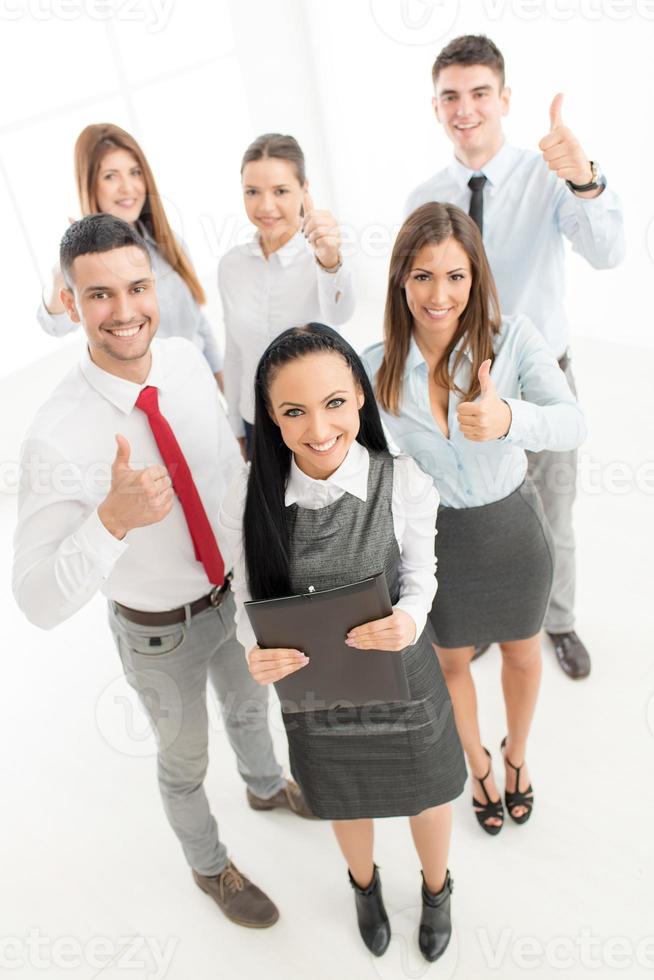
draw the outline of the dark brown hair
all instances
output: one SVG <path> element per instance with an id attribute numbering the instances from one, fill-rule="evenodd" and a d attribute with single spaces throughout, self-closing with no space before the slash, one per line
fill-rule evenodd
<path id="1" fill-rule="evenodd" d="M 493 356 L 492 338 L 500 329 L 500 315 L 498 295 L 477 225 L 465 212 L 453 205 L 435 202 L 421 206 L 408 216 L 399 233 L 392 252 L 384 319 L 384 356 L 377 376 L 376 393 L 381 407 L 395 415 L 399 413 L 404 370 L 413 330 L 413 317 L 407 304 L 405 284 L 417 255 L 424 246 L 441 243 L 451 237 L 463 247 L 470 261 L 472 280 L 468 301 L 452 340 L 435 369 L 434 378 L 441 385 L 459 394 L 466 400 L 472 400 L 481 392 L 477 374 L 482 363 Z M 464 392 L 454 382 L 453 378 L 464 355 L 463 346 L 458 352 L 450 373 L 449 357 L 461 338 L 465 338 L 469 347 L 472 364 L 469 390 Z"/>
<path id="2" fill-rule="evenodd" d="M 439 52 L 432 69 L 432 79 L 435 86 L 440 71 L 452 65 L 485 65 L 492 69 L 498 76 L 500 84 L 500 91 L 505 85 L 505 67 L 503 57 L 498 47 L 486 35 L 463 35 L 452 40 Z"/>
<path id="3" fill-rule="evenodd" d="M 143 152 L 136 140 L 124 130 L 113 124 L 90 124 L 80 134 L 76 142 L 74 151 L 75 175 L 80 205 L 83 216 L 100 213 L 96 191 L 98 176 L 104 156 L 115 149 L 122 149 L 134 156 L 143 174 L 146 194 L 146 199 L 139 218 L 155 242 L 157 249 L 171 266 L 182 278 L 199 304 L 206 303 L 206 296 L 191 263 L 169 225 L 151 169 Z"/>
<path id="4" fill-rule="evenodd" d="M 276 133 L 268 133 L 260 136 L 249 145 L 244 154 L 241 165 L 241 175 L 247 163 L 269 158 L 275 158 L 285 160 L 294 166 L 297 178 L 300 184 L 304 185 L 306 181 L 305 160 L 303 151 L 294 137 Z"/>

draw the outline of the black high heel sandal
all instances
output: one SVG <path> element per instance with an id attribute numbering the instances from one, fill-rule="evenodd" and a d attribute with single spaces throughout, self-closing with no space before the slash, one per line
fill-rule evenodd
<path id="1" fill-rule="evenodd" d="M 504 819 L 504 810 L 501 799 L 492 802 L 484 783 L 491 773 L 491 756 L 488 750 L 484 746 L 484 750 L 489 760 L 489 764 L 488 769 L 484 777 L 473 776 L 480 784 L 483 792 L 486 798 L 486 804 L 482 803 L 476 799 L 474 795 L 472 799 L 475 814 L 480 825 L 485 832 L 491 835 L 497 835 L 502 828 Z M 484 822 L 490 818 L 497 818 L 503 822 L 498 825 L 489 825 Z"/>
<path id="2" fill-rule="evenodd" d="M 525 791 L 519 791 L 520 773 L 524 765 L 524 761 L 520 766 L 515 766 L 508 758 L 504 750 L 508 736 L 505 736 L 501 743 L 500 747 L 504 760 L 516 772 L 516 790 L 512 792 L 505 790 L 505 799 L 506 807 L 511 818 L 518 824 L 523 824 L 530 818 L 533 807 L 533 788 L 531 782 Z M 519 806 L 525 807 L 527 811 L 519 816 L 515 816 L 512 810 Z"/>

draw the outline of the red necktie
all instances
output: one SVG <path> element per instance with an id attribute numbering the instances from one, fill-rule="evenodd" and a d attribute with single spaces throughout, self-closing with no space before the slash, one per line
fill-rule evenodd
<path id="1" fill-rule="evenodd" d="M 157 387 L 147 386 L 140 393 L 135 405 L 146 414 L 157 445 L 170 476 L 176 494 L 181 504 L 194 546 L 196 559 L 202 562 L 210 582 L 217 586 L 223 584 L 225 576 L 224 563 L 211 526 L 186 460 L 170 426 L 159 410 Z"/>

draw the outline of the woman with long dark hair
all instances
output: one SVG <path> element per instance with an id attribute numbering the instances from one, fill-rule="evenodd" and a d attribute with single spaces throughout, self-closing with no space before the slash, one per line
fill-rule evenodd
<path id="1" fill-rule="evenodd" d="M 285 331 L 268 346 L 256 372 L 253 454 L 250 472 L 226 495 L 221 518 L 235 555 L 233 584 L 237 603 L 237 634 L 247 652 L 251 674 L 266 685 L 306 666 L 306 655 L 293 649 L 260 649 L 244 612 L 244 601 L 288 596 L 306 591 L 308 581 L 318 590 L 347 585 L 384 571 L 393 605 L 392 615 L 349 631 L 347 642 L 353 650 L 393 650 L 402 658 L 409 685 L 409 702 L 284 713 L 292 771 L 315 815 L 330 820 L 348 866 L 362 939 L 376 956 L 387 949 L 391 930 L 382 900 L 379 873 L 373 857 L 373 817 L 408 815 L 423 874 L 420 947 L 427 960 L 437 960 L 449 942 L 451 880 L 447 867 L 451 819 L 449 802 L 463 790 L 465 766 L 442 673 L 424 629 L 435 590 L 433 540 L 438 499 L 432 482 L 409 457 L 390 455 L 371 386 L 358 355 L 333 329 L 316 323 Z"/>
<path id="2" fill-rule="evenodd" d="M 477 225 L 466 213 L 451 205 L 432 202 L 411 213 L 400 230 L 392 252 L 385 315 L 385 340 L 364 353 L 384 421 L 395 443 L 433 477 L 441 498 L 436 545 L 440 585 L 430 616 L 436 637 L 436 649 L 453 701 L 457 726 L 477 789 L 472 800 L 479 824 L 488 834 L 499 834 L 505 814 L 494 783 L 489 752 L 482 744 L 470 664 L 476 646 L 499 641 L 502 653 L 502 680 L 508 731 L 501 747 L 506 768 L 505 806 L 515 823 L 526 823 L 533 809 L 533 792 L 524 760 L 540 682 L 540 632 L 551 589 L 554 554 L 553 543 L 538 494 L 526 476 L 528 451 L 575 449 L 585 438 L 585 420 L 565 377 L 534 325 L 524 316 L 501 317 L 496 291 Z"/>
<path id="3" fill-rule="evenodd" d="M 335 217 L 327 210 L 315 208 L 310 194 L 304 154 L 296 139 L 292 135 L 269 133 L 258 136 L 246 149 L 241 162 L 241 178 L 244 206 L 254 231 L 251 241 L 233 246 L 219 261 L 218 280 L 225 326 L 225 387 L 230 423 L 246 454 L 250 456 L 252 425 L 254 418 L 253 382 L 258 361 L 269 342 L 285 329 L 316 320 L 339 328 L 350 319 L 354 310 L 354 296 L 349 262 L 342 259 L 340 231 Z"/>
<path id="4" fill-rule="evenodd" d="M 184 246 L 171 229 L 151 169 L 143 151 L 134 137 L 113 123 L 90 124 L 80 134 L 76 142 L 74 154 L 75 179 L 82 216 L 98 213 L 108 213 L 120 218 L 136 228 L 146 242 L 154 272 L 160 316 L 159 337 L 184 336 L 193 341 L 203 352 L 218 382 L 222 383 L 222 358 L 215 336 L 202 308 L 206 302 L 204 291 Z M 37 311 L 37 320 L 47 333 L 59 337 L 69 334 L 79 327 L 68 316 L 60 297 L 64 282 L 57 263 L 50 290 Z"/>

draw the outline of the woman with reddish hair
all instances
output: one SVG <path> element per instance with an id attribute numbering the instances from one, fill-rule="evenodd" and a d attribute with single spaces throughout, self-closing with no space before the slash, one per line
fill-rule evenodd
<path id="1" fill-rule="evenodd" d="M 109 213 L 136 227 L 148 247 L 155 277 L 160 316 L 159 337 L 184 336 L 193 341 L 203 352 L 217 380 L 221 383 L 222 359 L 215 336 L 202 308 L 206 301 L 206 296 L 184 246 L 171 229 L 150 167 L 141 147 L 131 135 L 113 123 L 91 124 L 79 134 L 74 151 L 75 177 L 82 216 L 97 213 Z M 78 326 L 68 316 L 59 295 L 64 283 L 58 264 L 54 270 L 50 292 L 44 297 L 37 313 L 38 322 L 47 333 L 59 337 L 73 332 Z"/>

